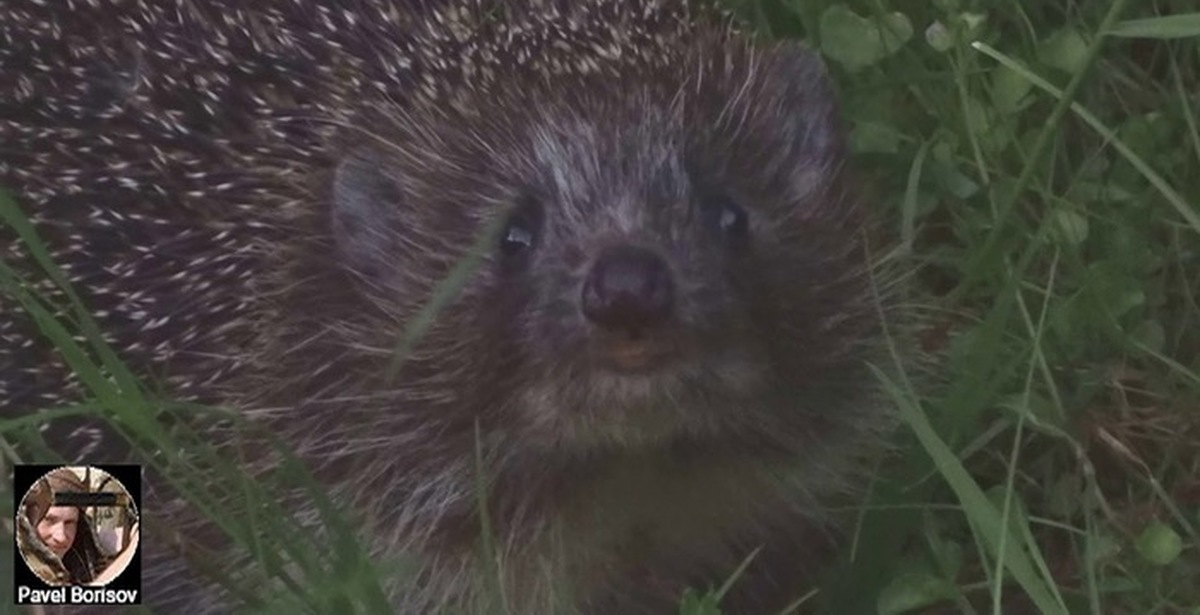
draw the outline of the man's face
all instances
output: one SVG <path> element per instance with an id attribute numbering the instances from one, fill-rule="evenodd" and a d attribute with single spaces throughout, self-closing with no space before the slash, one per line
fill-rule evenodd
<path id="1" fill-rule="evenodd" d="M 37 531 L 42 541 L 60 558 L 69 550 L 73 543 L 77 528 L 79 512 L 77 508 L 68 506 L 52 506 L 38 524 Z"/>

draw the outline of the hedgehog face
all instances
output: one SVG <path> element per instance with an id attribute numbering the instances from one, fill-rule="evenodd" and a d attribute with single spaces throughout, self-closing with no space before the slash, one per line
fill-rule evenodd
<path id="1" fill-rule="evenodd" d="M 494 229 L 482 242 L 483 261 L 427 343 L 474 349 L 473 369 L 444 366 L 459 373 L 495 374 L 495 387 L 510 396 L 489 401 L 508 417 L 504 425 L 547 447 L 580 450 L 580 444 L 633 446 L 682 438 L 793 442 L 838 411 L 820 400 L 854 401 L 864 368 L 859 351 L 874 333 L 874 310 L 868 299 L 857 206 L 843 195 L 833 105 L 819 60 L 802 48 L 740 49 L 687 55 L 696 70 L 630 71 L 619 91 L 585 83 L 576 88 L 506 92 L 488 99 L 486 109 L 453 117 L 444 133 L 403 131 L 403 153 L 366 167 L 348 162 L 339 167 L 333 220 L 344 258 L 393 301 L 430 289 L 428 272 L 448 270 L 447 246 L 423 241 L 455 242 L 453 253 L 462 255 L 479 245 L 481 228 Z M 357 220 L 392 216 L 374 214 L 378 201 L 421 203 L 420 215 L 408 210 L 393 224 L 364 225 Z M 686 75 L 704 73 L 705 81 L 691 81 Z M 371 229 L 351 237 L 350 226 Z"/>

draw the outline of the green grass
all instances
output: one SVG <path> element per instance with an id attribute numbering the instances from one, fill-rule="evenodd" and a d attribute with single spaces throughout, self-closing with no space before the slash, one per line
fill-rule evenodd
<path id="1" fill-rule="evenodd" d="M 903 418 L 898 452 L 882 466 L 863 505 L 846 511 L 850 532 L 841 560 L 799 610 L 827 613 L 1200 613 L 1200 305 L 1200 89 L 1200 17 L 1193 1 L 805 1 L 729 0 L 753 25 L 771 37 L 803 37 L 825 54 L 840 92 L 853 156 L 874 212 L 893 233 L 914 276 L 906 293 L 928 366 L 878 366 Z M 252 554 L 259 576 L 229 580 L 253 589 L 271 577 L 300 608 L 373 612 L 383 605 L 376 578 L 393 572 L 368 563 L 345 518 L 281 447 L 279 473 L 251 480 L 180 422 L 163 420 L 183 411 L 233 421 L 230 413 L 157 402 L 104 346 L 86 313 L 69 294 L 58 305 L 22 288 L 15 271 L 0 262 L 1 295 L 34 315 L 93 395 L 93 402 L 52 413 L 102 415 L 143 450 L 188 451 L 145 459 Z M 269 488 L 315 495 L 330 535 L 313 542 L 296 541 Z M 6 462 L 54 460 L 29 419 L 0 420 L 0 449 Z M 681 614 L 716 614 L 723 589 L 682 596 Z M 3 200 L 4 221 L 24 233 L 21 220 Z M 245 506 L 235 510 L 218 505 L 233 493 Z"/>
<path id="2" fill-rule="evenodd" d="M 829 59 L 841 93 L 855 164 L 866 177 L 875 211 L 893 230 L 917 274 L 907 297 L 921 327 L 933 374 L 887 384 L 902 412 L 902 450 L 865 502 L 844 562 L 817 596 L 824 612 L 1101 613 L 1200 613 L 1200 556 L 1196 531 L 1200 509 L 1200 316 L 1195 293 L 1200 280 L 1200 139 L 1196 116 L 1200 103 L 1200 14 L 1191 2 L 894 2 L 865 0 L 850 2 L 740 2 L 736 7 L 772 35 L 805 37 Z"/>

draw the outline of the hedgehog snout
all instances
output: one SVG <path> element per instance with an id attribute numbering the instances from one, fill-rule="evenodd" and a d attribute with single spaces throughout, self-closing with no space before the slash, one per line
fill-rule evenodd
<path id="1" fill-rule="evenodd" d="M 609 332 L 630 334 L 636 337 L 639 332 L 665 323 L 672 316 L 674 300 L 674 285 L 671 273 L 664 259 L 649 249 L 634 246 L 623 245 L 608 248 L 601 253 L 592 264 L 582 285 L 581 309 L 588 321 Z"/>

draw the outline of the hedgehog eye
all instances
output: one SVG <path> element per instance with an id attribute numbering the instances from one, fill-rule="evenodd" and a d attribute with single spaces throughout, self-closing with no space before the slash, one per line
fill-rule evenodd
<path id="1" fill-rule="evenodd" d="M 734 247 L 743 247 L 748 240 L 749 228 L 747 211 L 726 195 L 720 194 L 705 199 L 703 207 L 708 226 Z"/>
<path id="2" fill-rule="evenodd" d="M 539 202 L 531 197 L 524 197 L 511 212 L 501 232 L 499 248 L 502 254 L 508 258 L 515 258 L 527 253 L 536 245 L 541 228 L 543 213 Z"/>
<path id="3" fill-rule="evenodd" d="M 747 217 L 745 211 L 739 206 L 731 201 L 726 200 L 721 204 L 717 224 L 720 231 L 724 234 L 731 237 L 739 237 L 744 236 L 747 232 Z"/>
<path id="4" fill-rule="evenodd" d="M 507 255 L 512 255 L 532 247 L 534 237 L 528 221 L 522 218 L 510 218 L 507 224 L 504 236 L 501 245 L 501 250 Z"/>

